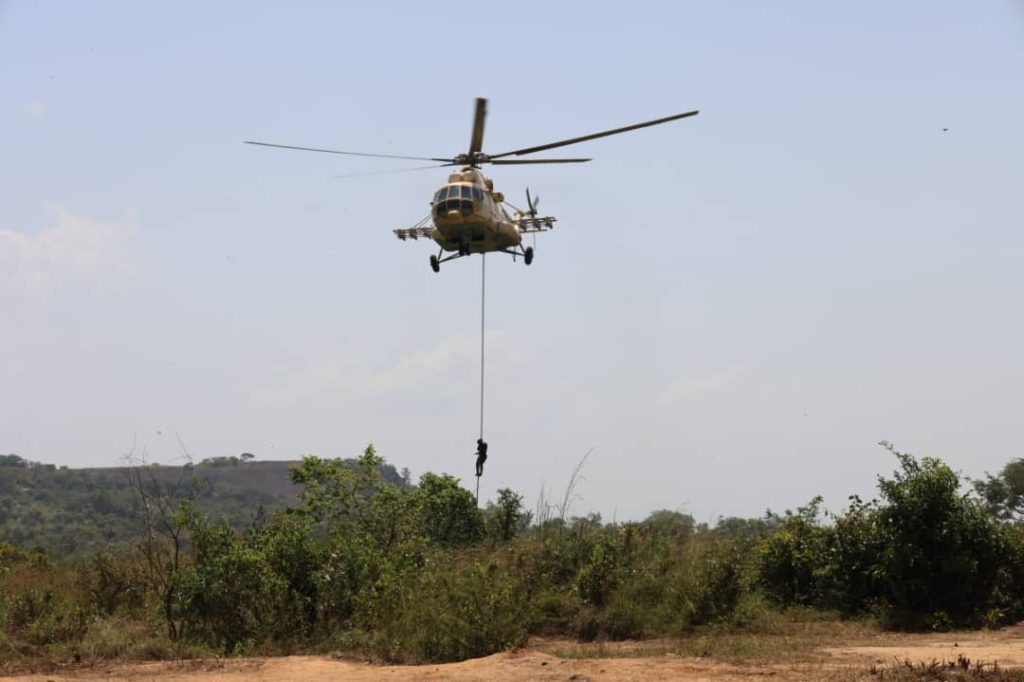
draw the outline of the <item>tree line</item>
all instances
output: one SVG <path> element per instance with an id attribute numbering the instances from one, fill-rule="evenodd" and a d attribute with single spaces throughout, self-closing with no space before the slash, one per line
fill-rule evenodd
<path id="1" fill-rule="evenodd" d="M 842 617 L 872 617 L 890 628 L 925 629 L 995 626 L 1024 618 L 1024 528 L 1017 521 L 1021 500 L 1016 463 L 982 481 L 970 482 L 937 459 L 913 457 L 884 442 L 895 458 L 895 472 L 878 477 L 878 498 L 866 502 L 854 496 L 842 512 L 823 513 L 820 497 L 795 510 L 754 519 L 724 519 L 709 527 L 684 513 L 661 510 L 641 522 L 603 523 L 599 516 L 568 517 L 566 505 L 543 505 L 531 514 L 518 493 L 504 488 L 483 509 L 452 476 L 425 472 L 413 486 L 382 478 L 383 459 L 370 446 L 352 466 L 341 460 L 306 457 L 288 473 L 301 492 L 293 505 L 255 517 L 244 529 L 205 514 L 197 508 L 198 490 L 189 479 L 172 490 L 141 467 L 130 484 L 139 501 L 134 544 L 61 563 L 13 544 L 0 544 L 0 659 L 47 655 L 59 659 L 180 656 L 195 653 L 281 653 L 334 650 L 396 662 L 455 661 L 518 646 L 535 634 L 615 639 L 676 635 L 707 627 L 751 627 L 778 611 L 816 610 Z"/>

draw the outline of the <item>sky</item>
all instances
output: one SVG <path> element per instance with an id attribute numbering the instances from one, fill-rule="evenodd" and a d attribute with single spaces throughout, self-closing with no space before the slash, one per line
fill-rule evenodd
<path id="1" fill-rule="evenodd" d="M 1024 86 L 1024 3 L 1008 1 L 814 2 L 462 3 L 44 2 L 0 1 L 0 452 L 73 467 L 115 466 L 129 450 L 160 463 L 252 452 L 259 460 L 357 456 L 369 443 L 398 468 L 454 474 L 470 487 L 479 422 L 481 258 L 462 259 L 430 271 L 431 242 L 399 242 L 390 230 L 419 222 L 448 173 L 443 169 L 360 177 L 336 176 L 406 167 L 410 163 L 260 148 L 245 140 L 414 156 L 453 156 L 468 148 L 474 97 L 490 98 L 483 150 L 497 153 L 695 109 L 700 116 L 558 150 L 595 161 L 577 166 L 486 167 L 497 188 L 521 205 L 528 186 L 557 227 L 537 237 L 534 264 L 487 256 L 485 437 L 491 445 L 480 498 L 510 486 L 534 509 L 540 497 L 559 502 L 574 468 L 589 451 L 571 509 L 613 520 L 641 519 L 655 509 L 679 510 L 704 521 L 795 508 L 819 493 L 837 511 L 852 493 L 868 497 L 897 464 L 880 439 L 977 478 L 1024 454 Z"/>

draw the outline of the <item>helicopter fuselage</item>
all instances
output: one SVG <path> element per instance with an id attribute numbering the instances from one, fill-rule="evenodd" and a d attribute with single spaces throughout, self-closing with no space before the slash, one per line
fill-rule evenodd
<path id="1" fill-rule="evenodd" d="M 431 203 L 431 215 L 435 228 L 430 235 L 442 250 L 467 254 L 506 250 L 521 245 L 522 236 L 501 204 L 503 197 L 500 193 L 494 192 L 492 182 L 474 168 L 466 168 L 450 175 L 448 182 L 436 192 Z"/>

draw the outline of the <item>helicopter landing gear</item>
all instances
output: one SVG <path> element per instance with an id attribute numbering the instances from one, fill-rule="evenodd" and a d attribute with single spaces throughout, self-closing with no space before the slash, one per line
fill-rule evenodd
<path id="1" fill-rule="evenodd" d="M 442 263 L 452 260 L 466 257 L 472 255 L 467 247 L 460 246 L 458 251 L 449 255 L 445 255 L 443 248 L 439 254 L 430 256 L 430 264 L 431 268 L 435 273 L 439 272 Z M 534 248 L 517 245 L 516 247 L 501 249 L 499 253 L 505 253 L 512 256 L 514 261 L 518 257 L 522 257 L 526 265 L 532 264 L 534 257 Z"/>
<path id="2" fill-rule="evenodd" d="M 465 257 L 470 254 L 467 246 L 464 252 L 460 246 L 460 251 L 446 256 L 443 249 L 436 255 L 430 255 L 430 262 L 431 268 L 435 273 L 439 272 L 440 266 L 443 263 L 452 260 Z"/>
<path id="3" fill-rule="evenodd" d="M 508 248 L 500 250 L 501 253 L 505 253 L 512 256 L 514 262 L 517 257 L 522 257 L 526 265 L 532 264 L 534 257 L 534 247 L 525 247 L 521 245 L 517 245 L 516 247 Z"/>

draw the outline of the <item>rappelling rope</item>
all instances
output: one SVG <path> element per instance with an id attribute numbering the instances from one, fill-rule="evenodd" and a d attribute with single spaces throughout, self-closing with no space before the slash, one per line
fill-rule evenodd
<path id="1" fill-rule="evenodd" d="M 482 265 L 481 274 L 481 338 L 480 349 L 481 359 L 480 382 L 480 438 L 483 439 L 484 431 L 484 370 L 485 348 L 485 283 L 486 265 L 485 254 L 481 253 L 481 260 Z"/>
<path id="2" fill-rule="evenodd" d="M 480 352 L 480 439 L 483 440 L 484 430 L 484 410 L 485 344 L 485 296 L 486 266 L 485 253 L 481 253 L 481 327 Z M 476 492 L 475 499 L 478 506 L 479 504 L 479 494 L 480 478 L 479 474 L 476 478 Z"/>

